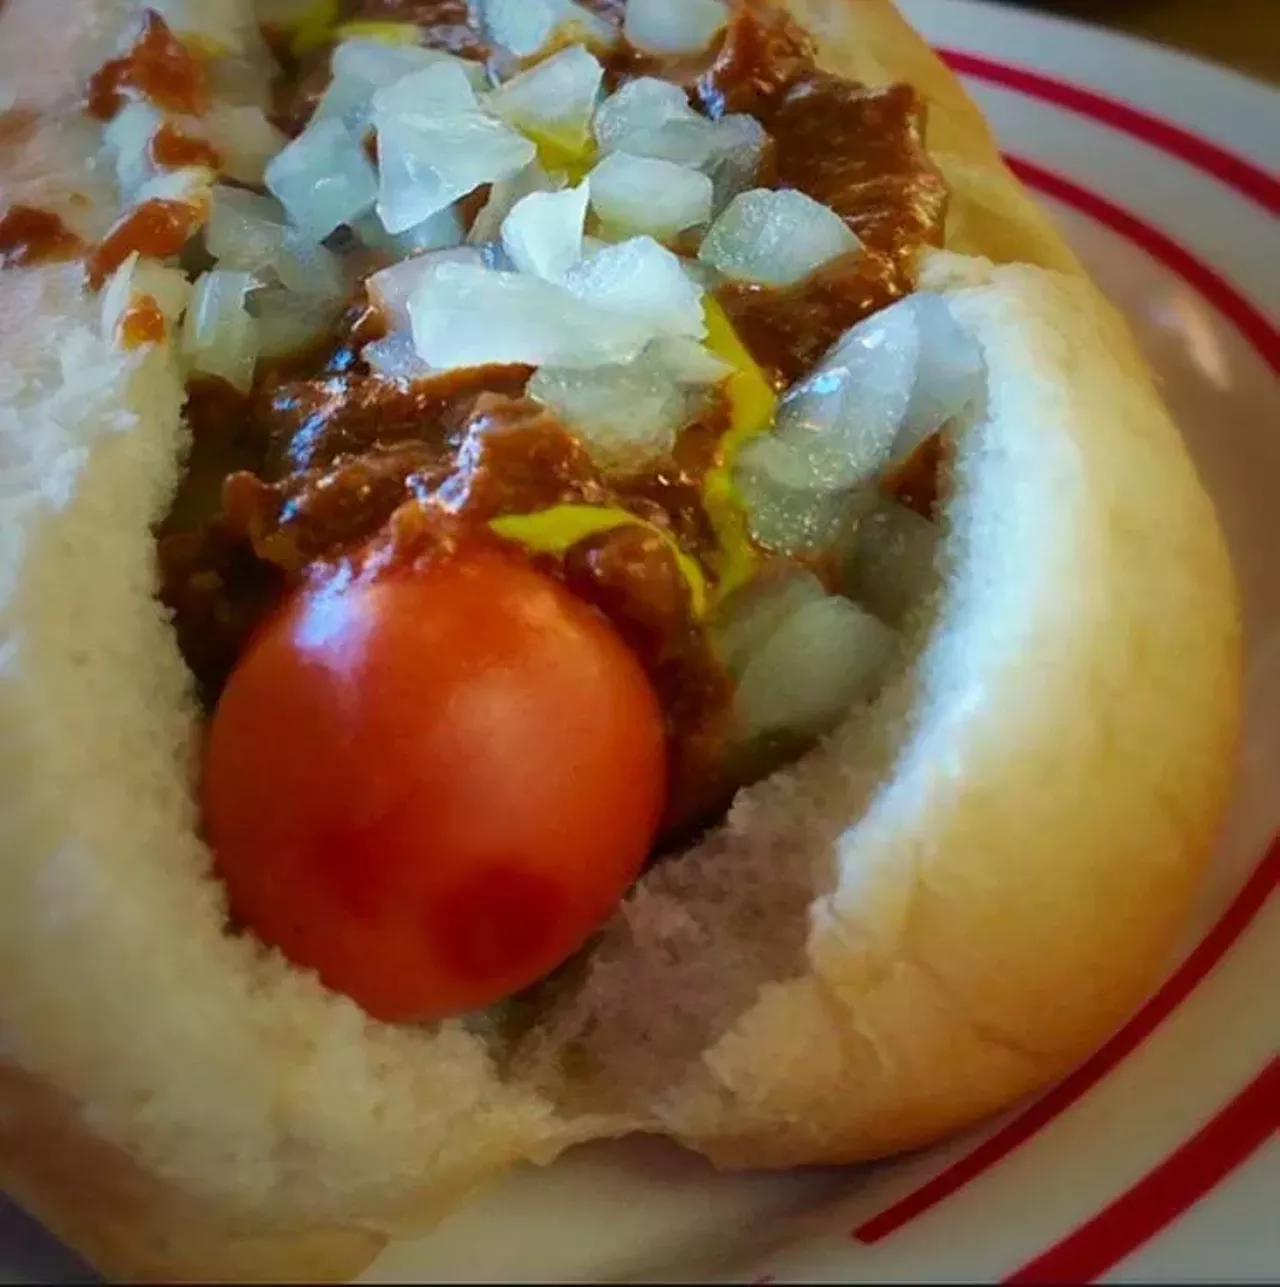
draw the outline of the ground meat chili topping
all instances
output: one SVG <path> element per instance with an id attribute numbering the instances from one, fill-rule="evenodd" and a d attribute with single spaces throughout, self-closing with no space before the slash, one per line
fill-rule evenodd
<path id="1" fill-rule="evenodd" d="M 146 10 L 142 31 L 132 48 L 124 56 L 107 61 L 91 79 L 88 88 L 86 108 L 90 114 L 107 121 L 117 113 L 132 92 L 164 110 L 187 115 L 201 115 L 207 109 L 209 92 L 204 64 L 182 44 L 157 12 Z"/>
<path id="2" fill-rule="evenodd" d="M 645 665 L 666 713 L 671 758 L 671 793 L 662 848 L 723 808 L 731 784 L 723 759 L 732 692 L 672 544 L 692 558 L 714 585 L 720 548 L 703 499 L 708 476 L 720 466 L 733 406 L 723 387 L 708 397 L 665 458 L 628 477 L 605 476 L 580 440 L 526 392 L 530 367 L 489 365 L 401 383 L 370 374 L 359 352 L 384 330 L 360 293 L 327 345 L 259 369 L 248 395 L 209 379 L 190 386 L 193 451 L 188 473 L 159 536 L 163 600 L 172 611 L 180 646 L 211 707 L 256 626 L 294 588 L 444 553 L 490 532 L 490 520 L 571 505 L 626 511 L 636 520 L 607 526 L 559 551 L 507 544 L 603 612 Z M 784 289 L 725 284 L 715 294 L 749 353 L 779 388 L 807 372 L 847 328 L 911 290 L 916 250 L 941 241 L 947 189 L 923 149 L 924 101 L 907 85 L 872 90 L 819 70 L 809 39 L 785 14 L 746 0 L 710 48 L 694 58 L 658 59 L 620 44 L 604 60 L 610 89 L 637 75 L 659 75 L 682 84 L 707 117 L 749 111 L 771 136 L 756 183 L 798 189 L 837 212 L 864 246 Z M 127 88 L 158 101 L 203 84 L 162 22 L 152 14 L 136 48 L 96 77 L 90 104 L 107 116 Z M 340 0 L 339 21 L 414 23 L 424 45 L 480 60 L 493 56 L 463 0 Z M 284 51 L 275 118 L 291 134 L 302 130 L 329 81 L 332 45 L 297 57 Z M 925 513 L 935 506 L 940 452 L 936 439 L 917 452 L 885 489 Z M 97 250 L 92 268 L 100 278 L 132 248 L 158 254 L 137 226 L 122 225 Z M 623 0 L 587 0 L 587 8 L 621 26 Z M 156 242 L 168 235 L 157 219 Z"/>
<path id="3" fill-rule="evenodd" d="M 121 216 L 91 253 L 87 264 L 90 283 L 97 288 L 133 253 L 163 260 L 182 251 L 202 222 L 205 211 L 196 203 L 155 197 L 142 203 Z"/>
<path id="4" fill-rule="evenodd" d="M 0 218 L 0 267 L 17 268 L 75 258 L 85 250 L 81 239 L 69 229 L 58 214 L 45 210 L 20 204 L 10 207 Z"/>
<path id="5" fill-rule="evenodd" d="M 189 166 L 205 166 L 217 172 L 222 166 L 222 157 L 216 148 L 206 140 L 185 133 L 171 122 L 166 122 L 157 129 L 150 142 L 150 153 L 152 161 L 159 167 L 179 168 Z"/>

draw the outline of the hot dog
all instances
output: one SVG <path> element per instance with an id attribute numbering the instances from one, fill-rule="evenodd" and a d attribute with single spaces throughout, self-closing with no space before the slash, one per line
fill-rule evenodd
<path id="1" fill-rule="evenodd" d="M 4 387 L 3 787 L 0 1176 L 9 1192 L 110 1276 L 133 1279 L 341 1279 L 508 1167 L 631 1130 L 665 1133 L 726 1167 L 777 1167 L 878 1157 L 958 1130 L 1062 1073 L 1125 1015 L 1161 969 L 1210 848 L 1229 789 L 1239 703 L 1239 626 L 1231 569 L 1212 509 L 1125 328 L 1000 161 L 976 108 L 891 7 L 876 0 L 591 4 L 358 3 L 330 10 L 67 0 L 64 24 L 35 0 L 11 0 L 1 14 L 0 387 Z"/>

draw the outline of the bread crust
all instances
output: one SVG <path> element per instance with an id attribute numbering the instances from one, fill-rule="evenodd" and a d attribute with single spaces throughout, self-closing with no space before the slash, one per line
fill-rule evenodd
<path id="1" fill-rule="evenodd" d="M 986 125 L 963 89 L 886 0 L 791 0 L 829 68 L 872 84 L 906 79 L 931 100 L 930 147 L 954 189 L 947 246 L 997 265 L 937 255 L 924 272 L 989 347 L 994 402 L 960 454 L 943 611 L 909 675 L 802 767 L 742 794 L 727 831 L 780 829 L 817 778 L 844 774 L 841 760 L 881 746 L 882 759 L 848 798 L 861 801 L 816 843 L 812 865 L 821 894 L 803 916 L 796 968 L 778 974 L 664 1086 L 641 1086 L 599 1111 L 581 1111 L 563 1086 L 550 1090 L 555 1114 L 532 1092 L 507 1124 L 486 1124 L 474 1164 L 453 1164 L 440 1188 L 453 1195 L 525 1155 L 544 1160 L 578 1140 L 634 1128 L 666 1131 L 727 1167 L 857 1160 L 926 1142 L 978 1119 L 1061 1072 L 1118 1022 L 1160 970 L 1208 852 L 1229 791 L 1239 713 L 1240 639 L 1233 577 L 1213 513 L 1123 323 L 1093 289 L 1052 225 L 1000 162 Z M 383 1213 L 353 1198 L 352 1220 L 185 1188 L 91 1126 L 93 1107 L 23 1069 L 17 1056 L 0 1066 L 0 1183 L 110 1278 L 135 1281 L 340 1281 L 360 1271 L 415 1208 L 443 1197 L 411 1184 Z M 56 115 L 72 111 L 65 95 L 121 6 L 63 0 L 77 36 L 16 80 L 20 103 Z M 38 8 L 37 28 L 54 16 L 42 0 L 12 0 L 0 14 L 0 48 L 13 51 Z M 590 986 L 560 1004 L 574 1032 L 591 1013 Z M 1030 381 L 998 378 L 1012 361 L 1032 368 Z M 1007 432 L 1030 412 L 1039 436 Z M 0 1033 L 16 1015 L 0 990 Z M 554 1008 L 543 1036 L 558 1056 Z M 640 947 L 620 968 L 647 967 Z M 998 698 L 973 704 L 975 684 Z M 1050 540 L 1030 540 L 1047 520 Z"/>

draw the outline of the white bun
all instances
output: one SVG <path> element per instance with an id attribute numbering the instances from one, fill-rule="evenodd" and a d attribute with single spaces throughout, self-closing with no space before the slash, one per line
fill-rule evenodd
<path id="1" fill-rule="evenodd" d="M 667 1132 L 725 1165 L 771 1166 L 872 1157 L 964 1126 L 1064 1071 L 1122 1018 L 1160 971 L 1211 843 L 1229 788 L 1239 705 L 1239 629 L 1231 570 L 1211 506 L 1122 324 L 997 159 L 981 120 L 956 83 L 885 2 L 797 4 L 830 66 L 873 83 L 908 78 L 934 100 L 931 136 L 956 191 L 949 245 L 923 268 L 982 346 L 990 369 L 986 409 L 962 434 L 947 522 L 944 584 L 911 663 L 886 693 L 800 762 L 743 792 L 717 832 L 640 883 L 583 969 L 556 990 L 519 1042 L 456 1022 L 425 1031 L 386 1027 L 223 927 L 223 900 L 198 837 L 188 771 L 195 705 L 173 635 L 156 601 L 152 522 L 166 511 L 182 463 L 181 384 L 165 351 L 124 357 L 104 343 L 78 267 L 0 272 L 0 818 L 0 1181 L 109 1276 L 142 1279 L 344 1279 L 369 1261 L 388 1234 L 419 1226 L 519 1159 L 547 1160 L 576 1141 L 638 1129 Z M 60 6 L 119 31 L 124 6 L 80 0 Z M 0 18 L 0 47 L 14 51 L 13 22 L 36 0 L 12 0 Z"/>

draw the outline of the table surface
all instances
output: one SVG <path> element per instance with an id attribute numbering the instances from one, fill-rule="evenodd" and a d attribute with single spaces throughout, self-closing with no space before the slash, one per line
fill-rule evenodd
<path id="1" fill-rule="evenodd" d="M 1011 0 L 1021 6 L 1090 23 L 1153 41 L 1227 66 L 1236 71 L 1280 86 L 1280 0 Z"/>

